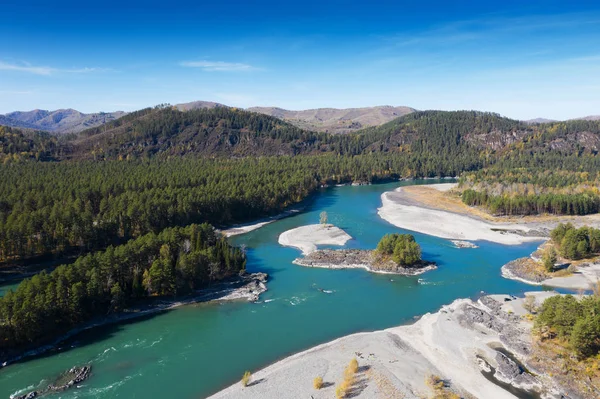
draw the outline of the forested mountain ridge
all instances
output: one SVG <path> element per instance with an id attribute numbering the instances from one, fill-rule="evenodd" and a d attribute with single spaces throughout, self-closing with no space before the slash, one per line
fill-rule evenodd
<path id="1" fill-rule="evenodd" d="M 137 117 L 132 115 L 101 127 L 84 131 L 73 142 L 73 158 L 111 159 L 129 157 L 173 156 L 191 154 L 207 156 L 231 156 L 292 155 L 306 152 L 306 148 L 314 146 L 317 139 L 326 140 L 326 135 L 307 132 L 275 118 L 226 107 L 205 108 L 181 112 L 171 105 L 138 111 Z"/>
<path id="2" fill-rule="evenodd" d="M 182 156 L 191 154 L 206 157 L 233 157 L 291 155 L 312 155 L 328 153 L 343 155 L 355 155 L 371 153 L 401 153 L 429 162 L 455 162 L 459 171 L 476 169 L 508 156 L 512 158 L 532 152 L 569 154 L 578 153 L 596 153 L 600 147 L 600 121 L 569 121 L 533 125 L 503 117 L 496 114 L 473 111 L 418 111 L 401 117 L 380 126 L 367 128 L 354 133 L 339 135 L 307 131 L 273 117 L 219 105 L 186 111 L 180 111 L 169 104 L 137 111 L 100 126 L 84 130 L 78 134 L 64 137 L 60 142 L 54 159 L 89 159 L 100 160 Z"/>
<path id="3" fill-rule="evenodd" d="M 380 126 L 363 129 L 354 133 L 338 135 L 306 131 L 275 118 L 234 108 L 222 107 L 207 108 L 181 112 L 168 106 L 154 109 L 143 110 L 101 127 L 84 131 L 74 143 L 73 156 L 77 158 L 111 159 L 128 157 L 171 156 L 193 153 L 204 156 L 256 156 L 331 153 L 350 155 L 374 152 L 407 152 L 417 153 L 443 150 L 447 152 L 496 152 L 520 143 L 525 147 L 550 145 L 554 148 L 571 149 L 575 144 L 593 150 L 598 147 L 598 134 L 600 123 L 585 121 L 558 122 L 550 124 L 532 125 L 502 117 L 496 114 L 471 111 L 419 111 L 401 117 Z"/>

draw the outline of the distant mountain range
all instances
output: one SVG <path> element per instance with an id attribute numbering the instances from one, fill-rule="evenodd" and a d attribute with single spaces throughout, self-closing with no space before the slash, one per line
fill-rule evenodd
<path id="1" fill-rule="evenodd" d="M 248 111 L 260 113 L 275 117 L 286 121 L 302 129 L 320 132 L 337 133 L 341 134 L 356 131 L 368 127 L 381 125 L 397 118 L 416 111 L 415 109 L 403 106 L 396 107 L 390 106 L 374 106 L 376 107 L 353 108 L 342 109 L 330 108 L 323 108 L 295 111 L 274 107 L 252 107 L 247 109 Z"/>
<path id="2" fill-rule="evenodd" d="M 278 118 L 304 130 L 337 134 L 343 134 L 357 131 L 364 128 L 382 125 L 400 117 L 417 111 L 416 109 L 404 106 L 376 106 L 370 107 L 338 109 L 334 108 L 323 108 L 293 111 L 276 107 L 250 107 L 245 110 Z M 25 112 L 17 111 L 0 116 L 0 125 L 29 129 L 43 130 L 56 133 L 77 133 L 89 128 L 96 127 L 115 120 L 128 113 L 120 111 L 106 113 L 102 112 L 86 114 L 72 109 L 62 109 L 54 111 L 36 110 Z M 183 111 L 202 109 L 225 108 L 235 108 L 220 103 L 205 101 L 195 101 L 187 103 L 176 104 L 174 108 Z M 528 124 L 551 123 L 558 121 L 553 119 L 541 118 L 522 121 Z M 572 120 L 600 120 L 600 115 L 592 115 Z"/>
<path id="3" fill-rule="evenodd" d="M 127 113 L 120 111 L 105 113 L 104 112 L 87 114 L 71 109 L 63 109 L 52 111 L 35 109 L 36 110 L 24 112 L 18 111 L 9 113 L 4 115 L 0 115 L 0 125 L 23 128 L 42 130 L 57 133 L 76 133 L 89 128 L 98 126 L 117 119 Z"/>
<path id="4" fill-rule="evenodd" d="M 184 156 L 190 154 L 203 157 L 233 157 L 324 154 L 355 155 L 379 153 L 390 154 L 419 154 L 427 160 L 443 152 L 446 164 L 451 166 L 452 173 L 480 166 L 482 152 L 489 154 L 525 153 L 533 151 L 552 151 L 563 154 L 583 153 L 596 154 L 600 151 L 600 121 L 586 120 L 564 121 L 565 129 L 554 129 L 552 124 L 527 123 L 502 117 L 497 114 L 473 111 L 415 111 L 383 124 L 362 129 L 352 134 L 332 134 L 304 130 L 284 120 L 268 115 L 210 103 L 195 103 L 194 105 L 162 106 L 135 111 L 105 124 L 87 129 L 61 140 L 46 132 L 0 127 L 0 149 L 16 160 L 27 158 L 42 160 L 85 159 L 102 160 Z M 436 170 L 436 163 L 426 163 L 429 171 Z M 180 112 L 181 107 L 190 111 Z"/>
<path id="5" fill-rule="evenodd" d="M 397 107 L 389 106 L 377 106 L 371 107 L 339 109 L 333 108 L 321 108 L 295 111 L 274 107 L 249 107 L 246 111 L 259 113 L 275 117 L 303 129 L 317 132 L 340 133 L 347 133 L 359 130 L 366 127 L 377 126 L 388 122 L 401 116 L 414 112 L 413 108 L 402 106 Z M 213 102 L 197 101 L 174 105 L 178 110 L 185 111 L 229 106 Z"/>
<path id="6" fill-rule="evenodd" d="M 550 123 L 557 122 L 560 120 L 558 120 L 544 118 L 536 118 L 534 119 L 533 119 L 522 121 L 529 124 Z M 584 117 L 569 119 L 572 120 L 582 120 L 591 121 L 600 120 L 600 115 L 592 115 Z"/>

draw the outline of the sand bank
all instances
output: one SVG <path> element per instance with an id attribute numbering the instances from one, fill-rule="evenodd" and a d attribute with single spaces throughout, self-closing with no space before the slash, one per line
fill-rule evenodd
<path id="1" fill-rule="evenodd" d="M 502 276 L 506 278 L 523 282 L 527 284 L 544 286 L 556 288 L 563 288 L 573 290 L 592 290 L 595 285 L 600 282 L 600 264 L 590 264 L 586 265 L 581 265 L 576 267 L 577 270 L 570 274 L 571 275 L 541 279 L 531 279 L 517 273 L 506 265 L 502 267 Z"/>
<path id="2" fill-rule="evenodd" d="M 429 375 L 436 375 L 447 381 L 449 390 L 457 393 L 463 397 L 492 398 L 502 399 L 516 397 L 494 381 L 525 389 L 543 391 L 551 396 L 558 391 L 551 378 L 542 374 L 534 375 L 518 368 L 511 357 L 526 361 L 530 340 L 531 324 L 515 314 L 524 312 L 521 299 L 499 295 L 492 297 L 484 297 L 477 302 L 467 299 L 460 299 L 434 313 L 427 314 L 414 324 L 371 333 L 364 333 L 347 336 L 284 359 L 254 374 L 251 386 L 244 388 L 238 383 L 214 395 L 211 399 L 256 398 L 334 398 L 335 386 L 342 381 L 344 368 L 352 358 L 356 357 L 360 366 L 351 397 L 368 398 L 412 398 L 431 397 L 432 391 L 424 382 Z M 312 387 L 312 380 L 319 375 L 326 385 L 318 391 Z M 486 377 L 482 371 L 486 370 L 494 376 Z M 501 353 L 501 349 L 512 355 L 508 357 Z"/>
<path id="3" fill-rule="evenodd" d="M 291 216 L 300 212 L 300 209 L 292 209 L 275 216 L 264 219 L 248 224 L 244 224 L 236 225 L 224 230 L 221 230 L 221 233 L 228 237 L 244 234 L 258 229 L 266 225 L 278 220 Z"/>
<path id="4" fill-rule="evenodd" d="M 500 224 L 488 222 L 477 218 L 451 212 L 423 207 L 419 206 L 403 195 L 403 188 L 399 188 L 394 191 L 382 194 L 382 207 L 378 209 L 379 216 L 390 223 L 401 228 L 446 239 L 467 241 L 484 240 L 507 245 L 515 245 L 530 241 L 538 241 L 542 239 L 533 232 L 526 226 L 518 224 Z M 437 189 L 446 190 L 452 188 L 453 183 L 430 185 Z"/>
<path id="5" fill-rule="evenodd" d="M 311 225 L 303 226 L 286 231 L 280 235 L 278 241 L 281 245 L 293 247 L 300 249 L 304 255 L 305 255 L 317 250 L 317 245 L 336 245 L 343 246 L 349 240 L 353 238 L 339 228 L 329 224 L 326 225 L 318 224 Z"/>
<path id="6" fill-rule="evenodd" d="M 543 281 L 541 284 L 546 286 L 560 288 L 564 288 L 576 290 L 591 290 L 594 285 L 600 281 L 600 264 L 590 264 L 583 266 L 584 265 L 577 266 L 577 270 L 570 276 L 558 277 L 551 278 Z"/>
<path id="7" fill-rule="evenodd" d="M 555 266 L 558 270 L 551 273 L 546 271 L 542 265 L 541 254 L 548 243 L 544 243 L 528 257 L 519 258 L 511 261 L 502 266 L 501 273 L 504 278 L 511 279 L 523 282 L 527 284 L 557 288 L 563 288 L 573 290 L 591 290 L 596 284 L 600 282 L 600 263 L 595 263 L 598 261 L 576 261 L 572 263 L 565 259 L 559 259 L 559 261 Z"/>

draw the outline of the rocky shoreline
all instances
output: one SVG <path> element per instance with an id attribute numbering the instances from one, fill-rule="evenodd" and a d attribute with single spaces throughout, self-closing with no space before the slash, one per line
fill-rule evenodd
<path id="1" fill-rule="evenodd" d="M 218 301 L 246 300 L 253 303 L 258 300 L 260 295 L 267 290 L 268 275 L 264 273 L 245 273 L 220 282 L 176 301 L 158 300 L 131 308 L 126 311 L 90 321 L 79 327 L 73 329 L 48 344 L 31 348 L 25 351 L 0 354 L 0 369 L 12 363 L 57 349 L 61 343 L 83 331 L 102 326 L 117 323 L 124 321 L 170 310 L 180 306 L 203 302 Z"/>
<path id="2" fill-rule="evenodd" d="M 382 260 L 371 250 L 363 250 L 349 249 L 335 250 L 325 249 L 312 252 L 304 257 L 295 259 L 292 263 L 306 267 L 314 267 L 334 269 L 344 269 L 361 268 L 374 273 L 396 274 L 410 276 L 418 275 L 437 268 L 433 262 L 422 261 L 412 267 L 401 267 L 391 260 Z"/>
<path id="3" fill-rule="evenodd" d="M 555 264 L 555 268 L 553 272 L 549 272 L 544 269 L 541 264 L 541 259 L 544 248 L 549 245 L 546 241 L 538 247 L 529 257 L 519 258 L 509 262 L 502 266 L 501 271 L 502 277 L 533 285 L 568 289 L 576 291 L 585 291 L 593 289 L 593 286 L 600 281 L 600 262 L 596 259 L 580 261 L 571 263 L 563 259 L 558 263 Z"/>
<path id="4" fill-rule="evenodd" d="M 454 245 L 455 247 L 460 248 L 477 248 L 479 247 L 475 244 L 469 241 L 457 240 L 450 240 Z"/>
<path id="5" fill-rule="evenodd" d="M 80 367 L 73 367 L 62 375 L 53 383 L 49 384 L 43 389 L 34 390 L 22 395 L 16 396 L 12 399 L 31 399 L 40 397 L 47 394 L 65 391 L 83 382 L 88 379 L 91 373 L 91 366 L 88 365 Z"/>
<path id="6" fill-rule="evenodd" d="M 213 395 L 210 399 L 263 399 L 287 397 L 311 397 L 321 399 L 333 397 L 335 388 L 350 358 L 357 358 L 359 366 L 358 385 L 353 387 L 354 397 L 368 398 L 415 398 L 430 397 L 431 387 L 424 382 L 434 376 L 445 383 L 446 392 L 469 398 L 511 398 L 518 397 L 537 398 L 594 397 L 579 391 L 577 386 L 554 376 L 554 370 L 543 365 L 536 367 L 532 365 L 538 356 L 532 336 L 532 325 L 524 305 L 524 299 L 506 295 L 483 296 L 479 300 L 459 299 L 433 313 L 426 314 L 413 324 L 396 327 L 381 331 L 350 335 L 288 357 L 257 372 L 252 376 L 261 383 L 245 388 L 237 383 Z M 526 294 L 534 297 L 537 306 L 556 292 L 532 292 Z M 321 376 L 328 384 L 320 390 L 315 390 L 311 383 L 315 376 Z"/>
<path id="7" fill-rule="evenodd" d="M 513 260 L 502 266 L 501 271 L 503 277 L 506 278 L 516 280 L 534 285 L 541 285 L 543 281 L 550 278 L 547 272 L 542 271 L 535 267 L 535 261 L 529 257 L 524 257 Z"/>

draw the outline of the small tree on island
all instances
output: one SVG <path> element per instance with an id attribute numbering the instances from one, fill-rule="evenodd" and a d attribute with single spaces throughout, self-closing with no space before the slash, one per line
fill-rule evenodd
<path id="1" fill-rule="evenodd" d="M 327 212 L 323 211 L 320 214 L 320 224 L 325 225 L 328 223 L 328 217 Z"/>
<path id="2" fill-rule="evenodd" d="M 547 272 L 553 272 L 554 270 L 554 266 L 557 261 L 557 255 L 556 251 L 554 247 L 550 247 L 545 250 L 545 251 L 542 256 L 542 262 L 544 267 Z"/>
<path id="3" fill-rule="evenodd" d="M 384 257 L 391 257 L 392 260 L 399 265 L 407 266 L 411 266 L 420 261 L 421 261 L 421 248 L 412 235 L 408 234 L 395 234 L 397 233 L 385 235 L 378 244 L 377 251 Z"/>

